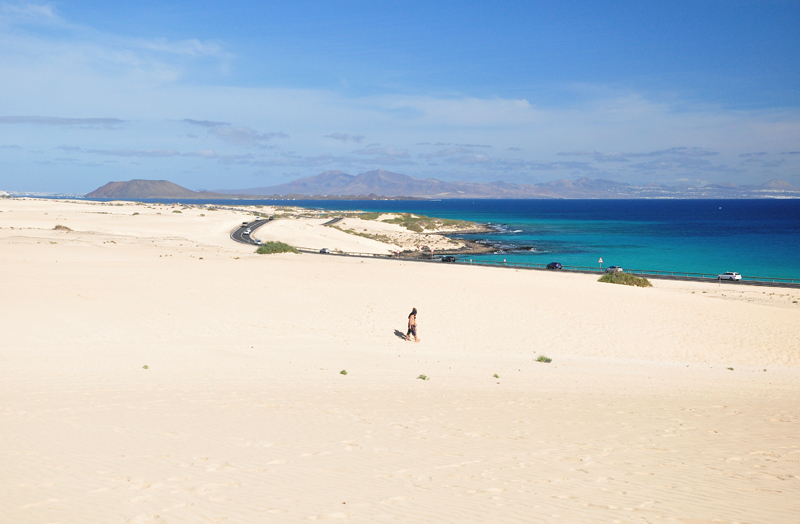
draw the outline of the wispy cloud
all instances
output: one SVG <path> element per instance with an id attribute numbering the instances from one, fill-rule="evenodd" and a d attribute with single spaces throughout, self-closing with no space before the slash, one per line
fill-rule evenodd
<path id="1" fill-rule="evenodd" d="M 218 160 L 226 164 L 233 163 L 251 163 L 250 161 L 257 157 L 252 154 L 229 154 L 219 153 L 212 149 L 207 149 L 205 150 L 201 150 L 185 153 L 181 156 L 188 157 L 193 157 L 211 160 Z"/>
<path id="2" fill-rule="evenodd" d="M 248 147 L 262 144 L 276 138 L 289 138 L 288 134 L 282 132 L 260 133 L 252 128 L 241 126 L 235 127 L 226 126 L 222 127 L 216 127 L 210 130 L 211 134 L 224 141 L 231 144 Z"/>
<path id="3" fill-rule="evenodd" d="M 125 120 L 114 118 L 68 118 L 44 116 L 0 116 L 0 124 L 32 124 L 41 125 L 64 126 L 86 125 L 90 126 L 97 125 L 107 127 L 125 123 Z"/>
<path id="4" fill-rule="evenodd" d="M 633 156 L 617 152 L 603 153 L 592 150 L 587 151 L 560 152 L 556 154 L 559 156 L 579 156 L 590 157 L 595 161 L 600 163 L 607 162 L 629 162 L 628 156 Z"/>
<path id="5" fill-rule="evenodd" d="M 576 156 L 591 157 L 595 162 L 602 163 L 625 163 L 629 162 L 631 158 L 656 158 L 661 157 L 665 158 L 676 157 L 706 157 L 719 155 L 718 153 L 699 147 L 674 147 L 671 148 L 646 152 L 600 152 L 595 150 L 591 150 L 564 152 L 557 153 L 558 156 Z M 639 167 L 644 165 L 653 166 L 659 165 L 657 161 L 646 164 L 637 164 Z M 677 163 L 670 160 L 665 160 L 662 165 L 669 165 Z"/>
<path id="6" fill-rule="evenodd" d="M 228 53 L 224 52 L 221 46 L 216 43 L 203 42 L 197 39 L 190 39 L 171 42 L 162 38 L 151 40 L 132 40 L 140 47 L 146 50 L 173 54 L 199 57 L 200 56 L 208 56 L 226 58 L 232 56 Z"/>
<path id="7" fill-rule="evenodd" d="M 420 153 L 418 158 L 429 159 L 444 157 L 452 157 L 458 155 L 462 155 L 474 153 L 472 149 L 464 147 L 450 147 L 452 148 L 443 149 L 436 151 L 428 153 Z"/>
<path id="8" fill-rule="evenodd" d="M 121 157 L 156 158 L 161 158 L 179 156 L 179 152 L 173 149 L 92 149 L 82 150 L 87 153 L 94 154 Z"/>
<path id="9" fill-rule="evenodd" d="M 748 157 L 739 164 L 745 166 L 751 166 L 763 168 L 771 168 L 778 167 L 784 164 L 786 161 L 785 159 L 771 160 L 765 160 L 761 158 L 755 157 Z"/>
<path id="10" fill-rule="evenodd" d="M 407 149 L 399 149 L 393 146 L 386 146 L 382 147 L 378 144 L 372 144 L 364 149 L 353 151 L 354 155 L 367 156 L 371 157 L 369 163 L 375 165 L 392 165 L 396 166 L 405 165 L 415 165 L 416 163 L 408 159 L 410 155 Z"/>
<path id="11" fill-rule="evenodd" d="M 677 156 L 700 157 L 715 156 L 719 154 L 718 152 L 711 151 L 701 147 L 673 147 L 668 149 L 652 151 L 645 153 L 627 153 L 623 156 L 636 157 L 645 157 L 668 156 Z"/>
<path id="12" fill-rule="evenodd" d="M 739 157 L 746 157 L 744 158 L 751 157 L 758 157 L 765 156 L 769 153 L 765 152 L 752 152 L 750 153 L 743 153 L 739 154 Z"/>
<path id="13" fill-rule="evenodd" d="M 12 20 L 18 23 L 32 22 L 53 21 L 60 20 L 51 5 L 47 4 L 32 4 L 28 3 L 18 4 L 10 4 L 4 2 L 0 4 L 0 16 L 9 20 Z"/>
<path id="14" fill-rule="evenodd" d="M 353 135 L 346 133 L 333 133 L 328 135 L 324 135 L 324 138 L 328 138 L 340 141 L 345 142 L 351 141 L 357 143 L 361 143 L 365 136 L 359 135 Z"/>
<path id="15" fill-rule="evenodd" d="M 381 147 L 377 146 L 367 146 L 369 147 L 359 150 L 353 151 L 353 154 L 372 156 L 382 156 L 396 158 L 406 158 L 410 155 L 407 149 L 399 149 L 392 146 Z"/>
<path id="16" fill-rule="evenodd" d="M 224 126 L 230 126 L 231 124 L 227 122 L 221 122 L 205 120 L 201 120 L 189 119 L 187 118 L 182 120 L 182 122 L 192 125 L 199 126 L 207 128 L 212 128 Z"/>

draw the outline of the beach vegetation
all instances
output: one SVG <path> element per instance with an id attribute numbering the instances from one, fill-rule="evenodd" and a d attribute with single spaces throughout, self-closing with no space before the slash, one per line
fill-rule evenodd
<path id="1" fill-rule="evenodd" d="M 638 277 L 629 273 L 619 272 L 615 272 L 613 273 L 607 273 L 598 279 L 598 282 L 610 283 L 641 287 L 652 287 L 652 285 L 648 279 L 643 277 Z"/>
<path id="2" fill-rule="evenodd" d="M 377 220 L 377 219 L 381 214 L 382 213 L 374 212 L 364 212 L 366 213 L 360 213 L 359 218 L 363 220 Z"/>
<path id="3" fill-rule="evenodd" d="M 340 374 L 342 375 L 346 375 L 349 373 L 344 369 L 340 371 Z"/>
<path id="4" fill-rule="evenodd" d="M 54 230 L 65 231 L 72 231 L 72 229 L 67 226 L 60 224 L 57 225 L 53 227 Z"/>
<path id="5" fill-rule="evenodd" d="M 727 369 L 732 371 L 735 369 L 733 367 L 728 367 Z"/>
<path id="6" fill-rule="evenodd" d="M 266 254 L 289 253 L 299 253 L 296 248 L 287 244 L 283 242 L 277 241 L 268 241 L 259 246 L 255 253 L 260 254 Z"/>
<path id="7" fill-rule="evenodd" d="M 422 374 L 417 377 L 417 379 L 428 381 L 426 380 L 430 380 L 429 377 L 423 374 Z"/>
<path id="8" fill-rule="evenodd" d="M 403 213 L 391 218 L 386 218 L 383 222 L 399 225 L 413 232 L 421 233 L 426 230 L 453 229 L 470 229 L 476 225 L 465 221 L 424 216 L 425 215 L 415 215 L 408 213 Z"/>
<path id="9" fill-rule="evenodd" d="M 352 229 L 344 229 L 335 225 L 330 226 L 331 227 L 340 231 L 353 235 L 378 241 L 384 243 L 392 243 L 392 240 L 389 236 L 381 234 L 372 234 L 363 232 L 359 232 Z"/>
<path id="10" fill-rule="evenodd" d="M 143 369 L 149 369 L 149 366 L 147 365 L 143 365 Z"/>
<path id="11" fill-rule="evenodd" d="M 552 361 L 552 359 L 544 355 L 539 355 L 536 361 L 539 362 L 547 363 L 551 363 Z"/>
<path id="12" fill-rule="evenodd" d="M 495 373 L 493 376 L 493 378 L 497 378 L 495 379 L 499 378 L 499 375 Z"/>

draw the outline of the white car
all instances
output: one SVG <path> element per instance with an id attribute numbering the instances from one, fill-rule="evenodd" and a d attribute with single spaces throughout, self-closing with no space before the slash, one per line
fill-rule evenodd
<path id="1" fill-rule="evenodd" d="M 248 229 L 243 232 L 244 235 L 250 235 L 251 231 L 252 230 Z"/>
<path id="2" fill-rule="evenodd" d="M 742 279 L 742 277 L 739 273 L 733 272 L 725 272 L 725 273 L 718 275 L 718 279 L 721 280 L 727 280 L 738 281 Z"/>

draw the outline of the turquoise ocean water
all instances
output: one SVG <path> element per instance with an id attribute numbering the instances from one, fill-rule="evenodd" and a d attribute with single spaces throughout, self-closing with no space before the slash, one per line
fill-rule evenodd
<path id="1" fill-rule="evenodd" d="M 800 279 L 800 200 L 761 199 L 757 200 L 452 200 L 430 201 L 233 201 L 212 201 L 219 204 L 246 205 L 260 204 L 295 205 L 336 210 L 360 209 L 366 211 L 408 212 L 491 224 L 495 233 L 469 236 L 494 247 L 495 253 L 481 258 L 519 262 L 547 263 L 555 260 L 565 265 L 597 267 L 603 258 L 602 266 L 617 265 L 627 269 L 648 269 L 703 273 L 739 272 L 744 275 Z"/>

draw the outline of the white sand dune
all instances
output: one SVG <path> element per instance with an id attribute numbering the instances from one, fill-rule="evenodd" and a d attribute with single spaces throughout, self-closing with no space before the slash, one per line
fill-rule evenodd
<path id="1" fill-rule="evenodd" d="M 249 216 L 245 213 L 137 205 L 111 206 L 46 201 L 2 200 L 0 214 L 0 523 L 68 523 L 290 522 L 343 519 L 354 522 L 568 522 L 796 523 L 800 512 L 800 290 L 657 281 L 651 290 L 596 283 L 596 276 L 311 255 L 255 255 L 252 248 L 230 241 L 229 231 Z M 295 220 L 279 220 L 258 232 L 264 238 L 329 242 L 311 234 L 340 234 L 365 249 L 374 241 Z M 403 342 L 405 319 L 412 306 L 419 308 L 420 343 Z M 539 353 L 554 359 L 550 364 L 534 362 Z M 52 230 L 57 223 L 69 226 L 72 232 Z"/>

